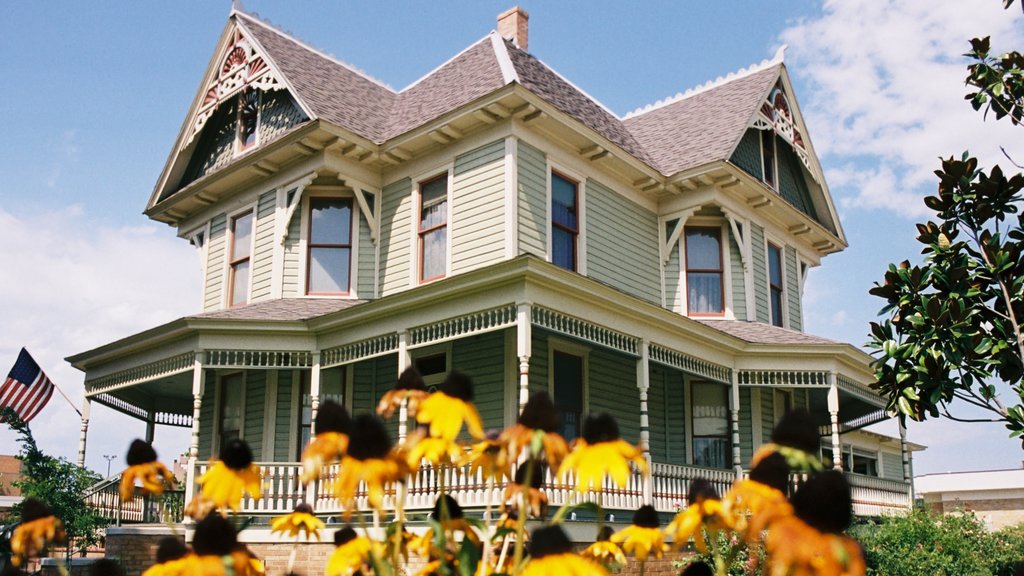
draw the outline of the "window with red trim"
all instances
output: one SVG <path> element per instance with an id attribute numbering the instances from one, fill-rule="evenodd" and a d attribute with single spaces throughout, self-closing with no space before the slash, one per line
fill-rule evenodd
<path id="1" fill-rule="evenodd" d="M 720 315 L 724 313 L 723 269 L 720 228 L 702 227 L 686 227 L 685 232 L 685 245 L 687 300 L 687 312 L 692 315 Z"/>
<path id="2" fill-rule="evenodd" d="M 251 266 L 251 247 L 253 220 L 253 212 L 248 212 L 232 219 L 231 226 L 231 247 L 229 259 L 229 306 L 239 306 L 247 304 L 249 290 Z"/>
<path id="3" fill-rule="evenodd" d="M 353 206 L 351 198 L 311 198 L 310 202 L 307 277 L 307 294 L 348 294 L 350 290 L 350 273 L 351 267 Z"/>
<path id="4" fill-rule="evenodd" d="M 447 265 L 448 185 L 448 176 L 447 172 L 439 177 L 420 183 L 420 202 L 418 232 L 419 242 L 420 281 L 428 281 L 444 277 L 446 273 Z"/>

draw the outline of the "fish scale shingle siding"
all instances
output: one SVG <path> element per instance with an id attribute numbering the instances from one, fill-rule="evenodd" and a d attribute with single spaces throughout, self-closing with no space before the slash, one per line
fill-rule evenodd
<path id="1" fill-rule="evenodd" d="M 658 272 L 658 220 L 656 214 L 629 200 L 593 179 L 587 179 L 584 206 L 585 213 L 587 272 L 588 276 L 625 292 L 653 303 L 661 304 L 660 276 Z"/>
<path id="2" fill-rule="evenodd" d="M 457 274 L 495 263 L 504 258 L 505 206 L 504 198 L 505 182 L 505 140 L 498 140 L 461 155 L 455 159 L 453 171 L 451 223 L 451 273 Z"/>

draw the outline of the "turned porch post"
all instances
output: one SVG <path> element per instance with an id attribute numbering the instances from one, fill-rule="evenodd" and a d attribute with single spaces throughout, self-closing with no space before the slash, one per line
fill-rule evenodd
<path id="1" fill-rule="evenodd" d="M 192 394 L 193 398 L 193 418 L 185 487 L 185 503 L 191 501 L 194 495 L 196 476 L 196 465 L 198 456 L 199 442 L 200 416 L 202 404 L 202 398 L 205 387 L 205 371 L 203 367 L 204 357 L 204 352 L 198 351 L 195 356 L 193 370 Z"/>
<path id="2" fill-rule="evenodd" d="M 640 412 L 640 443 L 647 466 L 648 472 L 643 483 L 643 499 L 645 504 L 651 504 L 653 495 L 653 469 L 650 451 L 650 435 L 648 393 L 650 382 L 649 373 L 649 348 L 647 339 L 641 339 L 638 343 L 640 347 L 640 356 L 637 362 L 637 385 L 639 390 Z"/>
<path id="3" fill-rule="evenodd" d="M 77 463 L 80 468 L 84 468 L 85 463 L 87 436 L 90 415 L 91 401 L 90 397 L 84 397 L 81 413 L 81 420 L 80 437 Z"/>
<path id="4" fill-rule="evenodd" d="M 315 350 L 312 354 L 312 362 L 310 382 L 310 395 L 311 417 L 310 415 L 311 436 L 316 434 L 315 424 L 320 402 L 321 368 L 321 353 Z"/>
<path id="5" fill-rule="evenodd" d="M 830 417 L 833 460 L 833 469 L 843 471 L 840 439 L 838 415 L 839 405 L 839 400 L 837 375 L 834 371 L 830 373 L 830 381 L 827 402 Z"/>
<path id="6" fill-rule="evenodd" d="M 739 394 L 738 370 L 732 370 L 730 397 L 729 395 L 732 458 L 733 464 L 737 479 L 742 478 L 743 471 L 740 439 L 739 422 L 740 399 Z"/>
<path id="7" fill-rule="evenodd" d="M 517 344 L 516 355 L 518 360 L 519 388 L 518 400 L 520 413 L 522 411 L 529 399 L 529 365 L 532 343 L 531 305 L 527 303 L 519 303 L 517 307 L 517 318 L 516 322 L 517 336 Z"/>
<path id="8" fill-rule="evenodd" d="M 404 330 L 398 333 L 398 378 L 411 364 L 411 359 L 408 350 L 408 332 Z M 403 398 L 400 404 L 399 410 L 398 427 L 398 442 L 404 441 L 407 435 L 408 423 L 408 416 L 407 399 Z"/>

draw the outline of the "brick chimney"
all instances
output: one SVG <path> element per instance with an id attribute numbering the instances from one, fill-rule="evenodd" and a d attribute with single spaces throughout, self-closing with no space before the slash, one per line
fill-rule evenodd
<path id="1" fill-rule="evenodd" d="M 497 20 L 498 28 L 498 32 L 503 38 L 511 40 L 516 46 L 525 51 L 528 51 L 528 23 L 529 17 L 528 13 L 519 6 L 516 6 L 498 15 Z"/>

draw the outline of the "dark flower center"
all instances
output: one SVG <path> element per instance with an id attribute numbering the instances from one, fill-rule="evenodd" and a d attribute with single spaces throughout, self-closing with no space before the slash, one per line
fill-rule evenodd
<path id="1" fill-rule="evenodd" d="M 817 453 L 820 440 L 817 427 L 811 415 L 806 410 L 794 410 L 785 414 L 772 432 L 771 441 L 777 444 L 799 449 L 805 452 Z"/>
<path id="2" fill-rule="evenodd" d="M 572 552 L 572 543 L 560 526 L 555 525 L 534 529 L 529 545 L 529 552 L 531 557 L 535 559 L 550 555 L 563 554 Z"/>
<path id="3" fill-rule="evenodd" d="M 780 454 L 776 452 L 762 459 L 751 471 L 749 479 L 774 488 L 784 493 L 788 490 L 790 468 L 784 457 Z"/>
<path id="4" fill-rule="evenodd" d="M 312 515 L 313 513 L 313 508 L 309 504 L 305 503 L 301 503 L 296 505 L 294 509 L 294 513 L 304 513 Z"/>
<path id="5" fill-rule="evenodd" d="M 588 414 L 583 424 L 582 433 L 584 440 L 591 445 L 603 442 L 611 442 L 619 439 L 619 431 L 617 423 L 614 417 L 610 414 L 605 412 Z"/>
<path id="6" fill-rule="evenodd" d="M 537 392 L 530 396 L 529 400 L 518 419 L 518 423 L 528 428 L 536 430 L 542 430 L 548 433 L 555 432 L 558 430 L 560 423 L 559 415 L 548 393 L 546 392 Z"/>
<path id="7" fill-rule="evenodd" d="M 683 572 L 679 576 L 713 576 L 714 573 L 711 567 L 707 564 L 700 561 L 689 564 Z"/>
<path id="8" fill-rule="evenodd" d="M 713 485 L 707 480 L 703 478 L 697 478 L 691 482 L 688 492 L 688 503 L 691 504 L 704 500 L 719 500 L 720 498 Z"/>
<path id="9" fill-rule="evenodd" d="M 250 448 L 247 443 L 243 440 L 235 438 L 231 440 L 223 450 L 221 454 L 221 459 L 231 470 L 240 471 L 246 469 L 253 463 L 253 456 Z"/>
<path id="10" fill-rule="evenodd" d="M 792 498 L 792 502 L 796 516 L 819 531 L 829 533 L 841 533 L 848 527 L 852 519 L 851 498 L 849 485 L 841 472 L 834 470 L 830 470 L 812 476 L 803 484 Z"/>
<path id="11" fill-rule="evenodd" d="M 472 402 L 474 397 L 472 380 L 469 376 L 457 370 L 454 370 L 447 375 L 445 382 L 440 385 L 440 391 L 448 396 L 459 399 L 467 403 Z"/>
<path id="12" fill-rule="evenodd" d="M 150 444 L 140 439 L 135 439 L 131 443 L 126 456 L 126 463 L 130 466 L 134 466 L 153 462 L 157 460 L 157 454 Z"/>
<path id="13" fill-rule="evenodd" d="M 334 533 L 334 542 L 336 546 L 341 546 L 354 539 L 358 536 L 357 535 L 353 528 L 349 526 L 345 526 Z"/>
<path id="14" fill-rule="evenodd" d="M 347 411 L 343 406 L 333 401 L 325 401 L 319 408 L 315 422 L 315 427 L 316 433 L 331 432 L 346 434 L 349 432 L 351 420 Z"/>
<path id="15" fill-rule="evenodd" d="M 54 515 L 51 509 L 43 502 L 35 498 L 29 498 L 24 501 L 22 509 L 22 522 L 29 522 Z"/>
<path id="16" fill-rule="evenodd" d="M 184 557 L 187 553 L 187 549 L 184 543 L 176 537 L 172 536 L 168 536 L 160 539 L 156 553 L 156 561 L 158 564 L 178 559 Z"/>
<path id="17" fill-rule="evenodd" d="M 417 390 L 426 391 L 426 386 L 419 371 L 414 367 L 410 366 L 401 373 L 394 387 L 395 390 Z"/>
<path id="18" fill-rule="evenodd" d="M 357 416 L 353 419 L 349 437 L 349 443 L 348 456 L 361 461 L 373 458 L 382 459 L 387 456 L 392 447 L 391 439 L 382 420 L 373 414 L 365 413 Z"/>
<path id="19" fill-rule="evenodd" d="M 446 509 L 445 513 L 448 520 L 453 520 L 464 518 L 464 513 L 462 508 L 454 498 L 447 493 L 437 499 L 430 516 L 434 520 L 440 521 L 442 518 L 442 502 Z"/>
<path id="20" fill-rule="evenodd" d="M 660 524 L 657 513 L 653 506 L 649 505 L 643 505 L 635 511 L 632 520 L 633 525 L 646 528 L 658 528 Z"/>
<path id="21" fill-rule="evenodd" d="M 531 466 L 529 462 L 525 462 L 517 469 L 514 480 L 516 484 L 523 485 L 528 485 L 530 488 L 539 489 L 543 483 L 544 471 L 544 467 L 542 463 L 535 459 Z M 527 473 L 532 467 L 532 471 L 527 478 Z"/>
<path id="22" fill-rule="evenodd" d="M 602 526 L 597 535 L 596 541 L 600 542 L 605 541 L 609 541 L 614 531 L 609 525 Z"/>
<path id="23" fill-rule="evenodd" d="M 219 514 L 214 513 L 208 515 L 196 525 L 192 546 L 197 555 L 209 555 L 222 556 L 228 554 L 234 549 L 237 539 L 235 530 L 231 523 Z"/>

